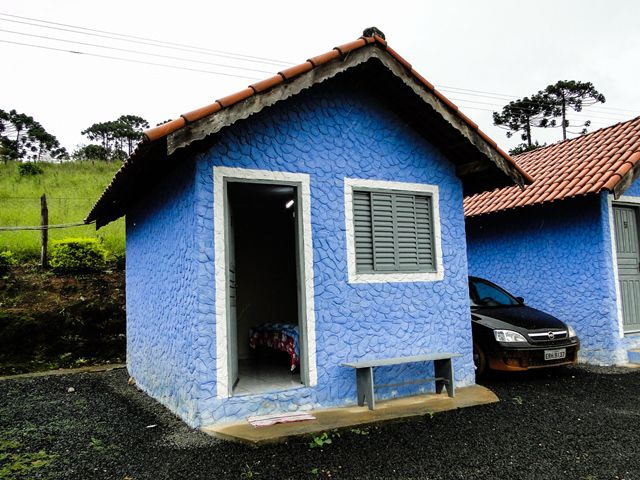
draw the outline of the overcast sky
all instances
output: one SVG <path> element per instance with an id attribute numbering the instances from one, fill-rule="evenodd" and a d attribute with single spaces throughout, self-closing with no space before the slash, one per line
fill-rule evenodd
<path id="1" fill-rule="evenodd" d="M 492 125 L 491 114 L 514 97 L 529 95 L 560 79 L 591 81 L 607 99 L 606 104 L 590 108 L 576 118 L 593 120 L 592 130 L 640 115 L 640 4 L 637 0 L 601 1 L 475 1 L 357 2 L 324 0 L 319 2 L 239 1 L 220 2 L 123 0 L 100 2 L 81 0 L 3 0 L 0 4 L 0 45 L 3 70 L 0 109 L 13 109 L 32 115 L 70 151 L 86 141 L 79 132 L 95 122 L 111 120 L 125 113 L 146 117 L 152 125 L 209 103 L 278 71 L 286 62 L 297 63 L 361 36 L 363 28 L 375 25 L 385 33 L 389 44 L 412 64 L 416 70 L 437 86 L 505 149 L 519 142 L 505 137 L 505 131 Z M 183 46 L 178 49 L 163 48 L 145 39 L 135 43 L 112 39 L 117 33 L 208 49 L 199 54 Z M 245 78 L 141 64 L 151 62 L 240 76 Z M 549 142 L 560 140 L 559 130 L 536 133 L 533 138 Z M 272 63 L 241 60 L 239 56 L 259 57 Z M 71 32 L 78 27 L 104 32 L 84 30 L 89 36 Z M 126 62 L 87 54 L 131 59 Z M 47 49 L 19 45 L 15 42 L 43 46 Z"/>

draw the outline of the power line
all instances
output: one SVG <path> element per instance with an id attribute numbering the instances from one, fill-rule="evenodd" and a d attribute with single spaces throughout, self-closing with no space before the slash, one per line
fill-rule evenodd
<path id="1" fill-rule="evenodd" d="M 457 106 L 462 108 L 460 109 L 467 109 L 483 111 L 490 112 L 494 112 L 494 110 L 492 109 L 477 107 L 470 106 L 466 105 L 461 105 L 461 104 Z M 591 122 L 592 125 L 596 125 L 609 126 L 613 124 L 609 123 L 599 122 L 595 121 L 597 122 Z M 538 127 L 534 125 L 531 126 L 534 128 L 554 128 L 562 126 L 560 125 L 556 125 L 556 127 Z M 569 119 L 567 120 L 574 121 L 579 121 L 581 120 L 567 118 Z M 571 125 L 571 127 L 575 127 L 577 125 Z"/>
<path id="2" fill-rule="evenodd" d="M 293 63 L 262 57 L 235 53 L 178 43 L 119 33 L 89 28 L 67 24 L 8 14 L 0 12 L 0 16 L 29 20 L 29 22 L 18 20 L 12 20 L 5 18 L 0 18 L 0 21 L 22 24 L 42 28 L 69 32 L 77 34 L 97 37 L 170 49 L 223 57 L 249 62 L 268 64 L 273 64 L 278 66 L 287 65 L 293 65 Z M 41 25 L 32 22 L 44 23 L 48 25 Z M 58 25 L 57 27 L 49 25 Z"/>
<path id="3" fill-rule="evenodd" d="M 605 120 L 612 120 L 617 121 L 621 119 L 627 120 L 629 117 L 619 114 L 613 114 L 607 113 L 607 115 L 617 115 L 615 116 L 603 116 L 598 114 L 594 114 L 590 112 L 586 112 L 583 110 L 579 112 L 571 110 L 567 110 L 572 112 L 572 114 L 579 115 L 588 115 L 589 117 L 598 118 Z M 499 104 L 479 101 L 461 98 L 448 97 L 452 101 L 467 102 L 475 104 L 486 105 L 499 107 L 500 110 L 503 107 Z M 514 107 L 510 107 L 513 109 L 523 111 L 527 111 L 527 108 Z M 531 104 L 536 104 L 532 102 Z"/>
<path id="4" fill-rule="evenodd" d="M 12 41 L 0 39 L 0 42 L 10 44 L 61 52 L 89 56 L 106 59 L 122 61 L 131 63 L 135 63 L 147 65 L 158 66 L 175 69 L 195 72 L 212 74 L 245 79 L 254 80 L 259 80 L 258 78 L 241 75 L 219 72 L 172 65 L 125 58 L 73 50 L 69 50 L 58 48 Z"/>
<path id="5" fill-rule="evenodd" d="M 444 91 L 450 91 L 454 93 L 459 93 L 464 95 L 475 96 L 490 98 L 494 98 L 499 99 L 508 98 L 519 99 L 524 97 L 518 97 L 518 96 L 501 93 L 483 91 L 450 86 L 444 85 L 435 85 L 440 89 Z M 598 106 L 597 109 L 606 110 L 613 110 L 626 112 L 638 114 L 637 110 L 624 109 L 613 107 Z M 471 92 L 469 93 L 462 93 L 464 92 Z"/>
<path id="6" fill-rule="evenodd" d="M 242 61 L 255 61 L 261 63 L 271 63 L 279 66 L 285 64 L 292 65 L 292 63 L 268 58 L 234 53 L 221 50 L 210 49 L 174 42 L 170 42 L 149 38 L 89 28 L 68 24 L 9 14 L 0 12 L 0 16 L 32 21 L 28 22 L 0 18 L 0 21 L 18 23 L 43 28 L 60 30 L 77 34 L 93 36 L 163 48 L 168 48 L 202 54 L 213 54 Z M 93 44 L 18 32 L 13 32 L 5 30 L 5 32 L 56 40 L 63 42 L 72 43 L 133 53 L 189 62 L 209 64 L 226 68 L 233 68 L 264 73 L 272 73 L 268 71 L 206 62 L 196 60 L 132 50 Z M 444 85 L 439 85 L 440 89 L 469 96 L 475 96 L 500 100 L 507 98 L 518 99 L 515 95 Z M 625 115 L 613 111 L 632 113 L 639 113 L 635 110 L 599 106 L 592 109 L 593 112 L 614 115 Z M 178 67 L 162 64 L 160 66 L 171 68 Z M 33 21 L 47 25 L 40 25 L 32 23 Z M 47 26 L 49 25 L 56 25 L 59 27 Z"/>
<path id="7" fill-rule="evenodd" d="M 53 37 L 9 30 L 0 29 L 0 32 L 15 34 L 30 37 L 80 45 L 93 47 L 129 53 L 139 54 L 154 57 L 210 65 L 220 67 L 243 70 L 268 74 L 274 73 L 272 71 L 256 69 L 245 67 L 209 62 L 166 55 L 150 53 L 142 51 L 108 46 Z"/>

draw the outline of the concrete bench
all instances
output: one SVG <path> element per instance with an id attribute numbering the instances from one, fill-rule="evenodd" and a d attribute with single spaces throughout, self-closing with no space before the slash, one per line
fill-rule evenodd
<path id="1" fill-rule="evenodd" d="M 401 386 L 405 385 L 435 381 L 436 387 L 436 393 L 440 394 L 445 387 L 449 397 L 454 397 L 455 393 L 454 376 L 452 361 L 453 358 L 462 356 L 459 354 L 444 352 L 413 356 L 377 359 L 370 359 L 354 362 L 343 363 L 342 366 L 356 369 L 357 395 L 358 406 L 363 406 L 365 399 L 370 410 L 375 410 L 375 404 L 374 389 L 376 388 Z M 435 377 L 395 384 L 374 385 L 374 378 L 373 371 L 374 367 L 389 366 L 419 362 L 429 362 L 434 361 Z"/>

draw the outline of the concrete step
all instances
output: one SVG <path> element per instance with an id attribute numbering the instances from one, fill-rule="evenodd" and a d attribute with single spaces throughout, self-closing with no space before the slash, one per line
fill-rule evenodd
<path id="1" fill-rule="evenodd" d="M 628 350 L 628 359 L 629 363 L 638 364 L 640 364 L 640 349 L 630 349 L 632 350 Z"/>

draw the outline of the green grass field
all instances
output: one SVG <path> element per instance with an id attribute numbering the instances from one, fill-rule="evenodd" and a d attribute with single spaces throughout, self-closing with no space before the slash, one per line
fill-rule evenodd
<path id="1" fill-rule="evenodd" d="M 40 224 L 40 197 L 44 192 L 47 197 L 50 224 L 82 222 L 119 167 L 119 163 L 97 162 L 69 162 L 58 164 L 38 163 L 44 170 L 43 174 L 32 176 L 20 176 L 17 163 L 0 164 L 0 226 L 28 226 Z M 122 218 L 96 231 L 94 225 L 49 230 L 50 241 L 70 237 L 98 237 L 113 255 L 120 256 L 124 254 L 125 226 Z M 40 249 L 40 231 L 0 231 L 0 251 L 9 250 L 22 259 L 38 257 Z"/>

